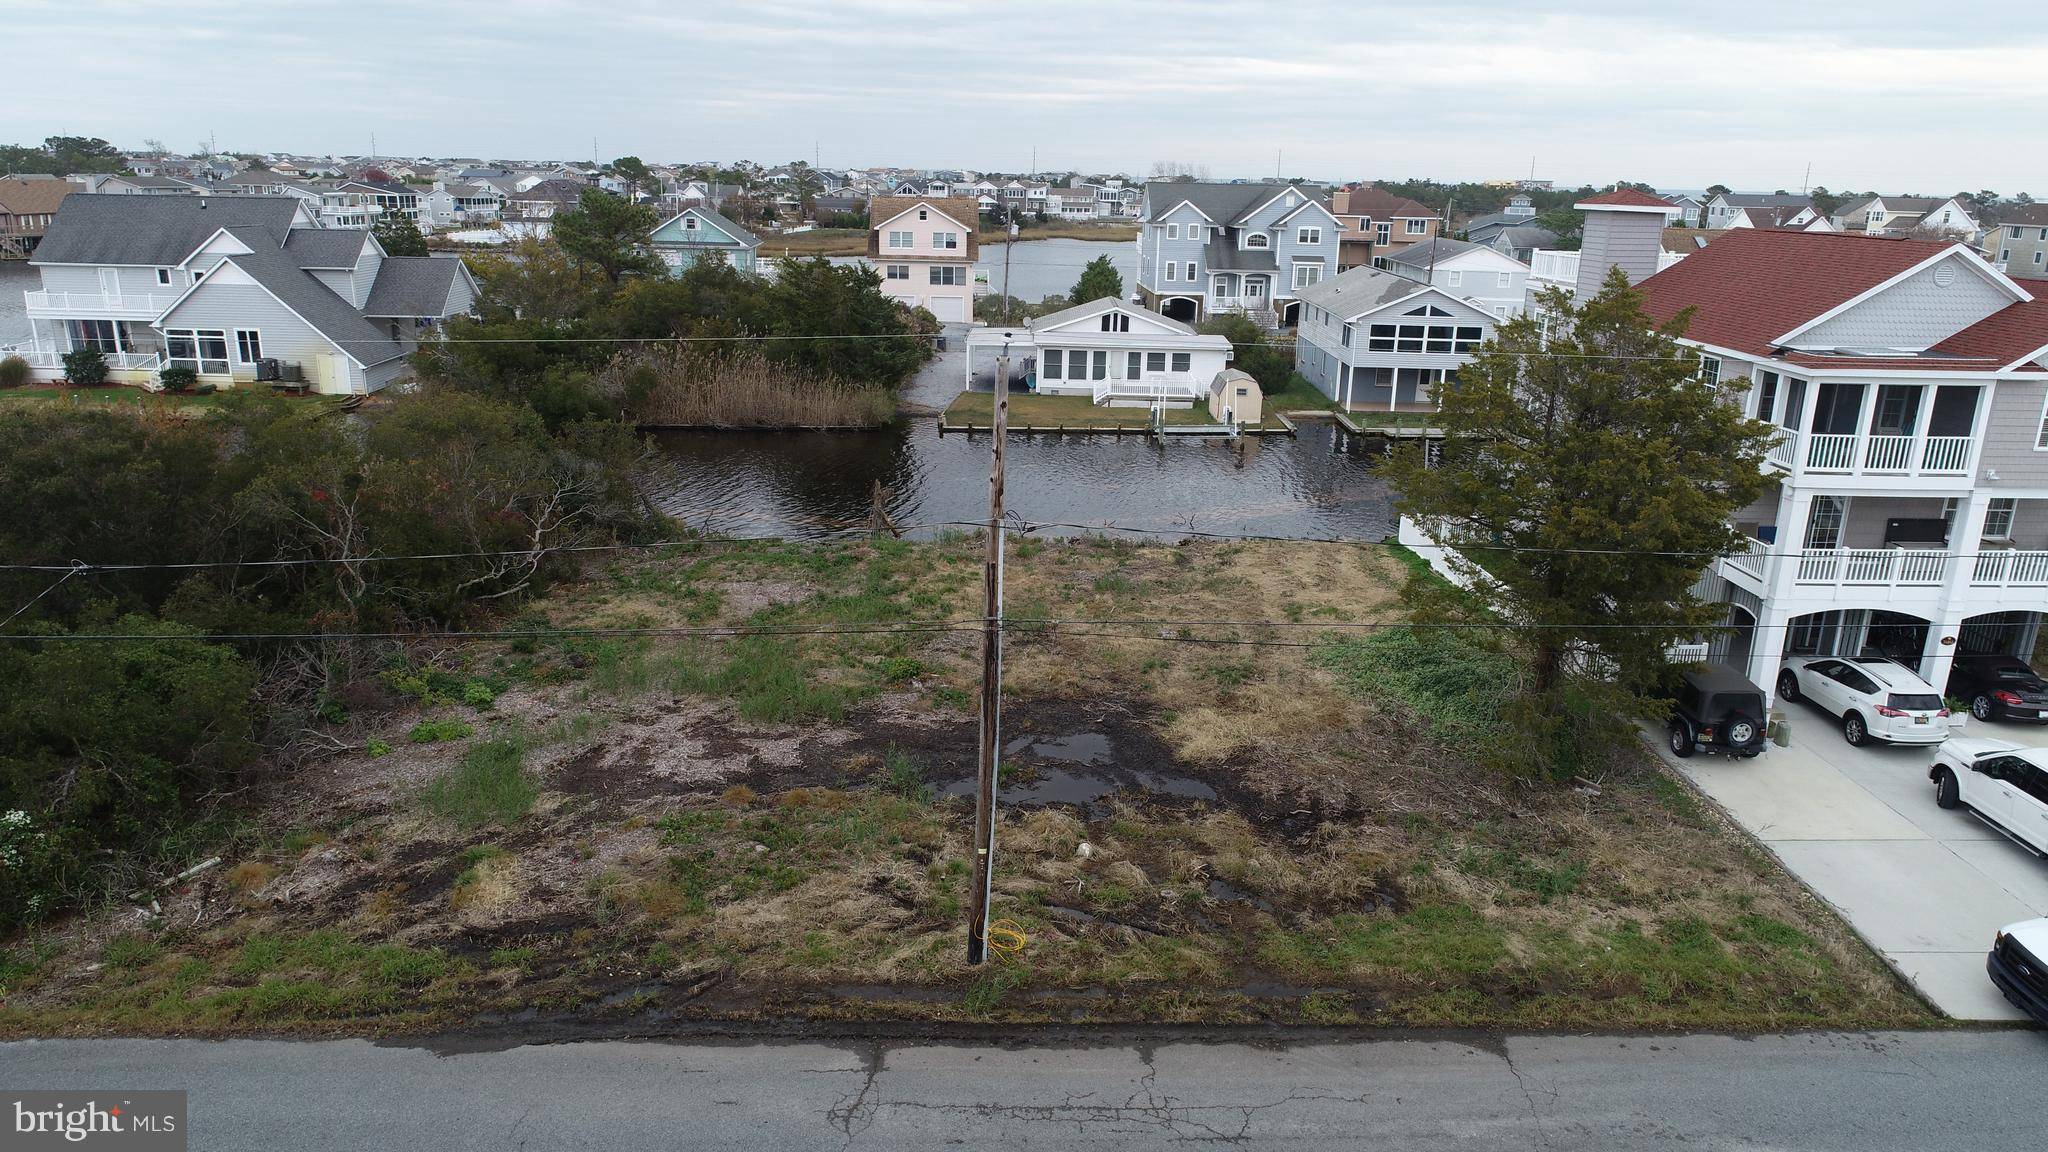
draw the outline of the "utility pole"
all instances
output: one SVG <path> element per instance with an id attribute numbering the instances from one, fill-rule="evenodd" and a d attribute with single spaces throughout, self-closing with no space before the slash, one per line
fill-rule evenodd
<path id="1" fill-rule="evenodd" d="M 1007 227 L 1008 242 L 1004 246 L 1003 311 L 1003 323 L 1007 326 L 1010 322 L 1010 259 L 1019 231 L 1018 225 L 1013 221 Z M 1006 394 L 1007 377 L 1004 381 Z"/>
<path id="2" fill-rule="evenodd" d="M 999 357 L 992 406 L 992 465 L 990 477 L 990 506 L 985 567 L 982 693 L 976 801 L 974 885 L 971 898 L 967 959 L 971 965 L 980 965 L 986 959 L 995 835 L 995 803 L 999 776 L 1000 724 L 1000 691 L 1002 664 L 1002 585 L 1004 554 L 1004 453 L 1006 437 L 1009 358 L 1007 340 Z"/>
<path id="3" fill-rule="evenodd" d="M 1811 162 L 1809 161 L 1806 168 L 1802 183 L 1802 195 L 1810 192 Z"/>

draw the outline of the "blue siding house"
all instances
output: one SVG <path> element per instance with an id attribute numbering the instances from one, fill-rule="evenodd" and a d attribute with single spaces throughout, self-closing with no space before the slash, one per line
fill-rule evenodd
<path id="1" fill-rule="evenodd" d="M 1297 293 L 1336 274 L 1341 226 L 1329 209 L 1322 190 L 1291 184 L 1247 184 L 1156 181 L 1146 184 L 1140 207 L 1138 298 L 1149 308 L 1189 324 L 1222 313 L 1243 313 L 1268 326 L 1294 326 L 1301 311 Z"/>
<path id="2" fill-rule="evenodd" d="M 704 207 L 687 207 L 655 228 L 650 235 L 650 247 L 666 264 L 672 275 L 677 275 L 705 256 L 726 261 L 742 271 L 751 273 L 756 270 L 756 250 L 761 242 L 755 235 L 712 210 Z"/>

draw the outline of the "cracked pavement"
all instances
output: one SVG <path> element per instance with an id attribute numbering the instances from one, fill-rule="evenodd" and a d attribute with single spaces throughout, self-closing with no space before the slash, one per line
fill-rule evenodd
<path id="1" fill-rule="evenodd" d="M 1378 1146 L 1406 1149 L 1912 1148 L 1931 1150 L 2033 1142 L 2039 1085 L 2048 1068 L 2048 1038 L 2034 1031 L 2003 1030 L 1868 1034 L 1414 1037 L 1262 1044 L 1189 1042 L 1011 1047 L 865 1041 L 585 1042 L 452 1054 L 354 1041 L 53 1040 L 0 1044 L 0 1087 L 83 1090 L 188 1089 L 193 1149 L 351 1149 L 420 1143 L 439 1149 L 782 1149 L 1104 1147 L 1143 1149 L 1205 1144 L 1303 1148 Z"/>

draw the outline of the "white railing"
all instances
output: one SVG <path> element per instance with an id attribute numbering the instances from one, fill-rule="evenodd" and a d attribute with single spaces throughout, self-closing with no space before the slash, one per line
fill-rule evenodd
<path id="1" fill-rule="evenodd" d="M 1763 578 L 1765 559 L 1770 547 L 1760 540 L 1750 539 L 1745 550 L 1723 558 L 1728 566 L 1759 581 Z"/>
<path id="2" fill-rule="evenodd" d="M 1964 474 L 1967 470 L 1972 438 L 1967 436 L 1933 436 L 1926 439 L 1921 462 L 1922 473 L 1947 474 Z"/>
<path id="3" fill-rule="evenodd" d="M 117 312 L 153 316 L 159 315 L 178 298 L 174 295 L 149 293 L 121 293 L 75 292 L 37 290 L 24 293 L 27 306 L 32 312 L 42 310 L 80 313 L 89 312 Z"/>
<path id="4" fill-rule="evenodd" d="M 1976 558 L 1972 571 L 1971 582 L 1973 586 L 2036 587 L 2048 587 L 2048 551 L 2027 551 L 2005 550 L 1980 552 Z"/>
<path id="5" fill-rule="evenodd" d="M 1532 253 L 1531 278 L 1559 283 L 1575 284 L 1578 276 L 1581 254 L 1577 251 L 1538 250 Z"/>
<path id="6" fill-rule="evenodd" d="M 1795 467 L 1798 438 L 1798 433 L 1789 429 L 1779 428 L 1767 452 L 1767 462 L 1781 466 L 1789 471 Z"/>
<path id="7" fill-rule="evenodd" d="M 1110 379 L 1094 381 L 1092 390 L 1095 404 L 1101 405 L 1111 400 L 1145 401 L 1155 403 L 1163 401 L 1200 401 L 1204 395 L 1200 386 L 1190 377 L 1170 378 L 1150 377 L 1136 380 L 1122 379 Z"/>
<path id="8" fill-rule="evenodd" d="M 1856 462 L 1856 442 L 1858 438 L 1855 434 L 1809 434 L 1807 440 L 1806 467 L 1813 470 L 1846 472 L 1854 469 Z"/>
<path id="9" fill-rule="evenodd" d="M 1912 462 L 1913 437 L 1909 435 L 1873 435 L 1867 438 L 1864 459 L 1864 470 L 1876 472 L 1905 472 L 1909 470 Z"/>
<path id="10" fill-rule="evenodd" d="M 1951 555 L 1940 551 L 1885 548 L 1866 549 L 1809 550 L 1799 554 L 1795 580 L 1798 584 L 1841 585 L 1938 586 L 1944 581 Z"/>
<path id="11" fill-rule="evenodd" d="M 154 371 L 160 368 L 162 362 L 158 353 L 102 353 L 109 369 L 129 371 Z M 64 367 L 63 357 L 64 353 L 52 350 L 37 350 L 21 349 L 13 351 L 0 350 L 0 356 L 18 356 L 33 368 L 60 369 Z"/>

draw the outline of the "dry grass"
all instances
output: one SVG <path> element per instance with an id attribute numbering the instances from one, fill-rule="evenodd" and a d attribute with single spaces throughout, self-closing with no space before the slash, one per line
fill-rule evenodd
<path id="1" fill-rule="evenodd" d="M 494 712 L 522 727 L 542 797 L 521 820 L 473 830 L 420 816 L 413 796 L 465 752 L 426 744 L 375 761 L 346 757 L 281 791 L 265 818 L 330 837 L 315 849 L 262 853 L 167 898 L 162 922 L 136 940 L 132 913 L 77 920 L 10 948 L 0 1034 L 382 1030 L 458 1025 L 479 1011 L 606 1012 L 603 996 L 655 982 L 671 1010 L 692 1015 L 1349 1022 L 1509 1027 L 1787 1028 L 1912 1026 L 1931 1019 L 1846 929 L 1748 842 L 1732 835 L 1647 756 L 1622 758 L 1591 790 L 1525 789 L 1486 774 L 1425 735 L 1399 705 L 1318 670 L 1303 649 L 1179 644 L 1179 626 L 1041 628 L 1034 618 L 1247 620 L 1189 628 L 1207 639 L 1309 638 L 1325 624 L 1395 619 L 1403 564 L 1389 549 L 1208 541 L 1177 546 L 1078 539 L 1012 545 L 1007 726 L 1029 740 L 1092 732 L 1110 739 L 1115 770 L 1205 785 L 1212 800 L 1129 789 L 1083 806 L 1003 806 L 994 911 L 1022 926 L 1029 944 L 992 971 L 965 968 L 959 942 L 972 854 L 968 805 L 935 790 L 972 772 L 975 637 L 959 633 L 821 636 L 715 649 L 581 637 L 469 653 L 466 674 L 505 678 Z M 614 566 L 544 605 L 556 621 L 894 623 L 971 618 L 977 605 L 980 545 L 964 538 L 931 544 L 713 545 Z M 289 901 L 246 910 L 221 897 L 266 869 Z M 1007 770 L 1024 783 L 1051 765 L 1020 754 Z M 749 719 L 747 703 L 796 708 L 795 719 Z"/>
<path id="2" fill-rule="evenodd" d="M 859 387 L 843 380 L 805 375 L 778 364 L 758 352 L 744 352 L 723 358 L 707 357 L 685 349 L 651 348 L 622 354 L 606 368 L 601 384 L 615 392 L 644 391 L 634 413 L 643 425 L 668 427 L 787 428 L 870 427 L 886 423 L 893 414 L 893 400 L 886 390 Z"/>

